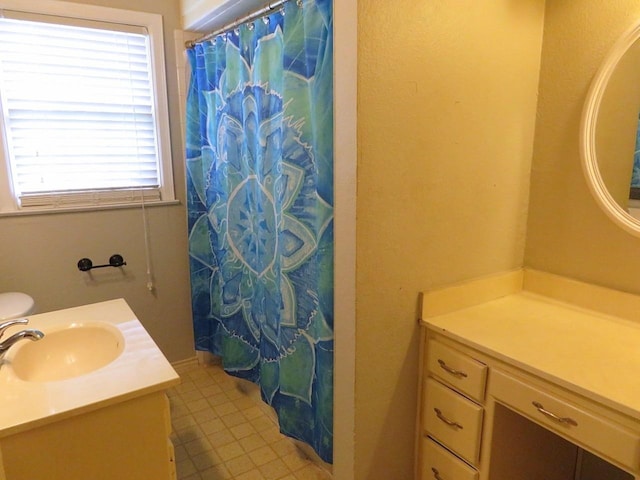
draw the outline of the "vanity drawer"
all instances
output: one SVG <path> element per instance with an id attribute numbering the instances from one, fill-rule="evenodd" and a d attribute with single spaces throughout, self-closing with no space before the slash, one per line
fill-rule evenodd
<path id="1" fill-rule="evenodd" d="M 599 417 L 549 393 L 545 393 L 530 385 L 497 370 L 492 370 L 491 393 L 496 400 L 549 429 L 587 449 L 608 459 L 635 470 L 640 466 L 640 436 L 625 429 L 621 426 Z"/>
<path id="2" fill-rule="evenodd" d="M 423 458 L 422 465 L 421 480 L 478 480 L 478 472 L 434 441 L 429 438 L 423 438 Z"/>
<path id="3" fill-rule="evenodd" d="M 463 393 L 480 402 L 484 400 L 487 373 L 487 366 L 458 351 L 451 348 L 435 340 L 430 340 L 427 347 L 428 357 L 428 369 L 431 374 L 441 379 Z"/>
<path id="4" fill-rule="evenodd" d="M 423 428 L 433 437 L 468 461 L 473 464 L 478 464 L 483 413 L 483 408 L 433 379 L 429 378 L 425 383 L 425 399 L 423 415 Z"/>

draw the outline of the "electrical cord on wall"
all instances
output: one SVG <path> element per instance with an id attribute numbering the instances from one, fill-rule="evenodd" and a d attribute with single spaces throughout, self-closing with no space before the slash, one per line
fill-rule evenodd
<path id="1" fill-rule="evenodd" d="M 152 272 L 150 256 L 149 238 L 148 229 L 148 221 L 146 213 L 144 194 L 144 190 L 141 190 L 141 199 L 142 213 L 144 236 L 145 251 L 147 271 L 146 270 L 147 277 L 147 281 L 146 286 L 149 292 L 153 292 L 155 288 Z"/>

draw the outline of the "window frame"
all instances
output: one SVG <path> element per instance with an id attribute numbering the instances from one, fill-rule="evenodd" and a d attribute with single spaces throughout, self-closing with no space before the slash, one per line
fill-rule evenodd
<path id="1" fill-rule="evenodd" d="M 58 0 L 0 0 L 0 16 L 3 10 L 76 19 L 135 26 L 146 29 L 149 40 L 151 70 L 154 93 L 154 100 L 159 168 L 158 177 L 160 185 L 160 200 L 155 201 L 140 197 L 140 189 L 130 189 L 131 197 L 121 203 L 102 203 L 88 199 L 80 203 L 59 206 L 54 202 L 47 206 L 21 206 L 15 194 L 12 183 L 7 139 L 5 137 L 2 113 L 0 111 L 0 130 L 2 146 L 0 165 L 0 216 L 4 214 L 37 213 L 56 212 L 93 209 L 107 209 L 137 206 L 144 202 L 149 204 L 166 203 L 175 203 L 175 196 L 172 165 L 170 129 L 162 15 L 158 14 L 108 7 L 75 3 Z"/>

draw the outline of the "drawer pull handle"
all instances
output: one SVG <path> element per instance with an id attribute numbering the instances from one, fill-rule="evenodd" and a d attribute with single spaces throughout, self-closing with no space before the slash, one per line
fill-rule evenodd
<path id="1" fill-rule="evenodd" d="M 468 376 L 465 372 L 457 370 L 447 365 L 443 360 L 439 359 L 438 358 L 438 363 L 442 369 L 454 376 L 460 378 L 465 378 Z"/>
<path id="2" fill-rule="evenodd" d="M 436 415 L 441 421 L 450 426 L 459 429 L 463 429 L 463 426 L 456 422 L 449 419 L 443 415 L 440 409 L 436 408 L 434 408 Z"/>
<path id="3" fill-rule="evenodd" d="M 435 480 L 444 480 L 442 476 L 441 478 L 439 471 L 434 467 L 431 468 L 431 469 L 433 473 Z"/>
<path id="4" fill-rule="evenodd" d="M 563 424 L 575 426 L 578 426 L 578 423 L 573 419 L 569 417 L 561 417 L 545 409 L 539 402 L 533 401 L 532 403 L 536 408 L 539 412 L 557 422 Z"/>

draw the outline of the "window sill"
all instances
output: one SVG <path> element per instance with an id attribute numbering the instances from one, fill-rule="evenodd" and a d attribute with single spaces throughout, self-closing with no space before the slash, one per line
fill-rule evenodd
<path id="1" fill-rule="evenodd" d="M 135 209 L 142 209 L 143 203 L 128 204 L 94 205 L 49 208 L 31 207 L 25 208 L 18 210 L 8 210 L 4 211 L 0 210 L 0 218 L 7 217 L 21 216 L 40 215 L 62 214 L 73 213 L 110 210 Z M 164 201 L 144 202 L 144 208 L 150 208 L 172 206 L 181 204 L 180 200 L 162 200 Z"/>

